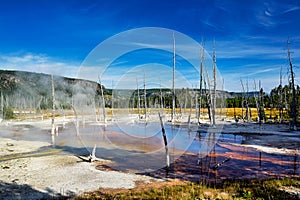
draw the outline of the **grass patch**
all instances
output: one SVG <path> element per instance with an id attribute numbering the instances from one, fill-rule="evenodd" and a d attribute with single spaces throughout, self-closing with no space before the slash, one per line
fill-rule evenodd
<path id="1" fill-rule="evenodd" d="M 117 191 L 105 191 L 101 190 L 90 193 L 86 193 L 73 199 L 291 199 L 291 200 L 299 198 L 279 189 L 284 186 L 292 186 L 300 189 L 300 181 L 296 179 L 286 179 L 258 180 L 259 179 L 249 180 L 228 180 L 212 186 L 208 186 L 204 184 L 197 184 L 189 182 L 184 183 L 180 182 L 173 184 L 166 183 L 162 186 L 148 185 L 129 190 Z"/>

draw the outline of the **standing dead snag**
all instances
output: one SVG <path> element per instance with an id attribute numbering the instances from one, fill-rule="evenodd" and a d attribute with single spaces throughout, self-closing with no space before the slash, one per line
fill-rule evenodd
<path id="1" fill-rule="evenodd" d="M 160 121 L 162 132 L 162 134 L 164 141 L 166 155 L 166 159 L 167 171 L 168 173 L 170 166 L 170 162 L 168 150 L 167 136 L 166 135 L 164 126 L 161 115 L 160 116 L 160 112 L 159 114 L 158 112 Z"/>
<path id="2" fill-rule="evenodd" d="M 199 98 L 198 97 L 197 89 L 196 89 L 195 94 L 195 105 L 196 113 L 196 117 L 199 121 L 200 117 L 200 114 L 198 108 L 199 108 L 198 101 Z M 197 88 L 197 86 L 195 87 Z M 199 125 L 199 122 L 198 123 Z"/>
<path id="3" fill-rule="evenodd" d="M 251 109 L 249 105 L 250 101 L 249 92 L 249 87 L 248 80 L 247 78 L 246 87 L 247 92 L 246 95 L 247 96 L 246 103 L 247 118 L 247 121 L 252 121 L 252 116 Z"/>
<path id="4" fill-rule="evenodd" d="M 175 75 L 176 59 L 175 40 L 174 31 L 173 34 L 173 60 L 172 77 L 172 107 L 171 122 L 174 123 L 175 117 Z"/>
<path id="5" fill-rule="evenodd" d="M 298 115 L 298 104 L 296 95 L 296 91 L 294 81 L 294 77 L 295 75 L 293 71 L 293 67 L 290 55 L 290 43 L 288 39 L 287 43 L 288 47 L 288 58 L 290 70 L 290 74 L 289 81 L 292 92 L 292 101 L 290 105 L 290 112 L 289 112 L 291 119 L 292 117 L 290 129 L 292 130 L 296 130 L 297 121 Z"/>
<path id="6" fill-rule="evenodd" d="M 234 107 L 234 118 L 235 122 L 238 122 L 239 119 L 237 118 L 236 113 L 236 101 L 234 97 L 234 103 L 233 101 Z"/>
<path id="7" fill-rule="evenodd" d="M 138 99 L 137 102 L 138 100 L 137 105 L 138 115 L 138 119 L 140 119 L 140 100 L 139 87 L 138 78 L 136 78 L 137 90 L 137 95 Z"/>
<path id="8" fill-rule="evenodd" d="M 164 116 L 164 109 L 163 96 L 161 85 L 161 81 L 160 84 L 160 107 L 161 111 L 163 114 Z"/>
<path id="9" fill-rule="evenodd" d="M 214 44 L 213 60 L 213 79 L 214 83 L 213 88 L 214 89 L 213 96 L 213 100 L 212 105 L 213 103 L 212 111 L 212 115 L 213 125 L 216 125 L 216 88 L 217 84 L 216 77 L 216 57 L 215 46 L 215 42 Z"/>
<path id="10" fill-rule="evenodd" d="M 186 114 L 187 100 L 187 95 L 188 91 L 186 87 L 185 93 L 184 106 L 184 114 Z"/>
<path id="11" fill-rule="evenodd" d="M 4 100 L 2 91 L 1 90 L 1 95 L 0 99 L 1 103 L 0 116 L 0 120 L 4 119 Z"/>
<path id="12" fill-rule="evenodd" d="M 241 84 L 242 88 L 242 118 L 243 122 L 245 119 L 244 114 L 245 100 L 245 92 L 244 85 L 242 79 L 240 79 Z"/>
<path id="13" fill-rule="evenodd" d="M 102 107 L 103 117 L 104 123 L 107 123 L 106 116 L 105 105 L 105 101 L 103 87 L 102 85 L 100 75 L 99 77 L 99 81 L 101 93 L 102 101 Z"/>
<path id="14" fill-rule="evenodd" d="M 114 113 L 114 93 L 113 95 L 114 91 L 113 90 L 114 86 L 113 81 L 112 79 L 112 83 L 111 96 L 111 121 L 113 121 Z"/>
<path id="15" fill-rule="evenodd" d="M 202 45 L 204 45 L 203 43 L 201 46 L 200 44 L 201 49 L 200 50 L 200 65 L 199 80 L 200 97 L 199 102 L 199 107 L 198 114 L 199 112 L 198 122 L 198 126 L 200 123 L 201 110 L 202 98 L 202 89 L 203 75 L 203 71 L 204 55 L 204 47 Z"/>
<path id="16" fill-rule="evenodd" d="M 252 117 L 251 108 L 249 106 L 250 99 L 249 96 L 249 86 L 248 81 L 247 79 L 246 86 L 246 92 L 244 86 L 242 79 L 240 79 L 241 84 L 242 88 L 242 93 L 243 91 L 242 98 L 242 111 L 243 119 L 245 119 L 248 121 L 246 122 L 252 121 Z M 245 118 L 244 116 L 244 107 L 246 107 L 246 109 Z"/>
<path id="17" fill-rule="evenodd" d="M 265 123 L 265 119 L 264 104 L 264 92 L 262 86 L 261 88 L 261 83 L 259 80 L 260 95 L 260 100 L 259 107 L 260 105 L 259 110 L 259 123 L 263 123 L 261 122 Z"/>
<path id="18" fill-rule="evenodd" d="M 51 128 L 51 134 L 54 135 L 55 133 L 55 93 L 54 86 L 54 82 L 53 73 L 51 76 L 51 87 L 52 91 L 51 89 L 52 99 L 52 113 Z M 56 134 L 58 134 L 57 132 Z"/>
<path id="19" fill-rule="evenodd" d="M 224 89 L 224 79 L 222 79 L 222 85 L 221 89 L 222 87 L 221 91 L 220 104 L 219 114 L 222 121 L 223 119 L 222 113 L 224 112 L 222 112 L 223 110 L 224 94 L 224 91 L 223 93 Z"/>
<path id="20" fill-rule="evenodd" d="M 146 86 L 145 73 L 144 74 L 144 109 L 145 119 L 147 122 L 147 97 Z"/>
<path id="21" fill-rule="evenodd" d="M 212 104 L 211 91 L 209 83 L 210 83 L 210 81 L 207 69 L 206 67 L 206 79 L 204 79 L 204 83 L 206 94 L 206 103 L 208 111 L 209 121 L 210 121 L 210 125 L 212 125 L 212 108 L 211 110 Z M 207 86 L 208 84 L 208 88 Z"/>
<path id="22" fill-rule="evenodd" d="M 260 103 L 258 102 L 260 102 L 258 97 L 256 93 L 257 93 L 256 82 L 254 78 L 254 92 L 255 90 L 254 95 L 256 106 L 258 117 L 257 118 L 257 122 L 262 122 L 260 121 L 261 119 L 260 116 L 261 118 L 260 109 Z"/>
<path id="23" fill-rule="evenodd" d="M 282 123 L 283 121 L 283 103 L 282 88 L 282 68 L 281 66 L 280 73 L 280 78 L 279 93 L 279 109 L 280 119 L 279 123 Z"/>

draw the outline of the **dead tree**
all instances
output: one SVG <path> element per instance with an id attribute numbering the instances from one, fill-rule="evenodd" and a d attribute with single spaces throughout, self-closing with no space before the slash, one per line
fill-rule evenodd
<path id="1" fill-rule="evenodd" d="M 242 117 L 243 121 L 244 121 L 246 117 L 247 122 L 248 120 L 248 110 L 246 106 L 246 113 L 244 116 L 244 108 L 246 104 L 247 106 L 246 99 L 245 90 L 244 85 L 242 79 L 240 79 L 241 84 L 242 88 Z"/>
<path id="2" fill-rule="evenodd" d="M 147 96 L 146 89 L 146 85 L 145 76 L 145 72 L 144 75 L 144 108 L 145 120 L 147 120 L 147 101 L 146 94 Z"/>
<path id="3" fill-rule="evenodd" d="M 284 100 L 285 100 L 284 104 L 285 110 L 288 110 L 288 105 L 287 96 L 287 92 L 285 88 L 284 93 Z"/>
<path id="4" fill-rule="evenodd" d="M 162 114 L 164 114 L 164 109 L 163 96 L 161 85 L 161 82 L 160 84 L 160 106 Z"/>
<path id="5" fill-rule="evenodd" d="M 247 119 L 248 121 L 252 121 L 252 116 L 251 109 L 249 105 L 250 101 L 249 92 L 249 87 L 248 80 L 247 78 L 246 87 L 247 92 L 246 95 L 247 93 L 246 97 L 247 95 L 246 103 Z"/>
<path id="6" fill-rule="evenodd" d="M 195 105 L 196 117 L 199 121 L 199 112 L 198 107 L 199 109 L 198 100 L 199 99 L 198 96 L 197 90 L 196 88 L 195 95 Z M 196 87 L 197 89 L 197 86 Z M 199 122 L 198 123 L 199 125 Z"/>
<path id="7" fill-rule="evenodd" d="M 216 123 L 216 88 L 217 84 L 216 79 L 216 58 L 215 43 L 214 45 L 213 60 L 213 88 L 214 90 L 212 98 L 213 102 L 212 103 L 213 107 L 212 108 L 212 115 L 213 125 L 217 124 Z"/>
<path id="8" fill-rule="evenodd" d="M 137 89 L 137 98 L 138 96 L 137 103 L 138 115 L 138 119 L 140 119 L 140 101 L 139 86 L 138 79 L 136 79 Z"/>
<path id="9" fill-rule="evenodd" d="M 0 98 L 1 104 L 0 114 L 0 118 L 2 118 L 3 120 L 4 116 L 3 113 L 4 115 L 4 100 L 2 90 L 1 92 L 1 100 Z"/>
<path id="10" fill-rule="evenodd" d="M 271 95 L 270 100 L 270 107 L 269 120 L 271 120 L 272 122 L 273 118 L 273 99 Z"/>
<path id="11" fill-rule="evenodd" d="M 187 100 L 187 95 L 188 91 L 186 87 L 185 94 L 184 107 L 184 114 L 186 114 Z"/>
<path id="12" fill-rule="evenodd" d="M 193 95 L 193 85 L 192 88 L 192 92 L 191 90 L 192 94 L 190 95 L 190 109 L 189 114 L 191 117 L 192 113 L 193 101 L 192 95 Z"/>
<path id="13" fill-rule="evenodd" d="M 51 128 L 51 134 L 54 135 L 55 133 L 55 95 L 54 82 L 53 73 L 51 76 L 51 86 L 52 102 L 52 113 Z"/>
<path id="14" fill-rule="evenodd" d="M 206 68 L 206 79 L 204 79 L 204 83 L 206 94 L 206 103 L 208 111 L 209 121 L 210 121 L 210 125 L 212 125 L 212 111 L 211 107 L 212 103 L 211 92 L 209 84 L 210 80 L 209 82 L 209 78 L 208 73 Z M 208 89 L 207 87 L 207 83 L 208 81 Z M 207 78 L 207 81 L 206 80 Z"/>
<path id="15" fill-rule="evenodd" d="M 236 101 L 234 97 L 234 103 L 233 101 L 234 105 L 234 118 L 235 122 L 238 122 L 239 120 L 236 115 Z"/>
<path id="16" fill-rule="evenodd" d="M 254 96 L 256 105 L 257 113 L 257 122 L 260 122 L 260 102 L 257 94 L 256 93 L 257 91 L 255 78 L 254 80 L 254 92 L 255 90 Z"/>
<path id="17" fill-rule="evenodd" d="M 282 88 L 282 68 L 281 66 L 280 73 L 280 78 L 279 93 L 279 109 L 280 119 L 279 123 L 282 123 L 283 121 L 283 103 Z"/>
<path id="18" fill-rule="evenodd" d="M 160 116 L 160 112 L 159 114 L 158 112 L 161 126 L 162 134 L 164 142 L 165 150 L 166 154 L 166 158 L 167 172 L 169 171 L 170 165 L 170 160 L 169 156 L 168 147 L 167 137 L 166 135 L 164 126 L 161 115 Z"/>
<path id="19" fill-rule="evenodd" d="M 99 77 L 99 81 L 101 93 L 102 103 L 102 111 L 104 123 L 107 123 L 106 117 L 105 104 L 105 100 L 104 95 L 103 84 L 102 86 L 100 75 Z"/>
<path id="20" fill-rule="evenodd" d="M 113 121 L 114 113 L 114 96 L 113 91 L 114 85 L 112 80 L 112 84 L 111 97 L 111 117 Z"/>
<path id="21" fill-rule="evenodd" d="M 173 60 L 172 77 L 172 107 L 171 122 L 174 123 L 175 115 L 175 75 L 176 59 L 176 51 L 175 40 L 174 31 L 173 33 Z"/>
<path id="22" fill-rule="evenodd" d="M 204 47 L 202 45 L 204 45 L 203 43 L 201 46 L 200 44 L 201 49 L 200 50 L 200 64 L 199 79 L 199 86 L 200 92 L 199 107 L 199 111 L 198 109 L 199 115 L 198 120 L 198 124 L 200 124 L 201 109 L 202 103 L 202 89 L 203 75 L 203 71 L 204 55 Z"/>
<path id="23" fill-rule="evenodd" d="M 224 99 L 225 92 L 224 91 L 224 77 L 222 80 L 222 91 L 220 105 L 220 116 L 223 120 L 225 118 L 222 118 L 223 113 Z"/>
<path id="24" fill-rule="evenodd" d="M 294 81 L 294 77 L 295 75 L 293 71 L 293 66 L 290 54 L 290 44 L 289 39 L 287 43 L 288 47 L 288 57 L 290 74 L 289 81 L 291 89 L 292 94 L 292 98 L 290 106 L 290 117 L 292 118 L 290 126 L 291 131 L 292 130 L 296 130 L 297 121 L 298 115 L 298 105 L 297 101 L 295 85 Z"/>
<path id="25" fill-rule="evenodd" d="M 265 122 L 265 118 L 264 105 L 264 92 L 262 86 L 261 88 L 261 83 L 259 80 L 260 95 L 260 101 L 259 106 L 260 104 L 259 113 L 259 122 L 261 125 L 262 121 L 263 123 Z"/>

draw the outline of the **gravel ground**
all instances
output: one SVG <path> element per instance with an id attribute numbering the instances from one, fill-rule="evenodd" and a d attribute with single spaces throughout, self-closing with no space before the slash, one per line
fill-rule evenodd
<path id="1" fill-rule="evenodd" d="M 97 162 L 92 163 L 86 162 L 79 158 L 73 155 L 67 155 L 63 153 L 55 152 L 48 154 L 43 153 L 28 154 L 28 152 L 36 151 L 40 148 L 51 144 L 43 142 L 27 141 L 18 141 L 4 138 L 0 138 L 0 199 L 29 199 L 54 198 L 64 196 L 73 196 L 81 194 L 84 192 L 96 190 L 100 188 L 127 189 L 134 188 L 137 182 L 142 182 L 146 183 L 154 181 L 154 179 L 146 176 L 124 173 L 113 171 L 101 171 L 96 168 Z"/>

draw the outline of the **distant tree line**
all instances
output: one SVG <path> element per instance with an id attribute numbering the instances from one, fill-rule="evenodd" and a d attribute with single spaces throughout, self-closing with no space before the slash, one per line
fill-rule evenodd
<path id="1" fill-rule="evenodd" d="M 51 97 L 50 76 L 43 74 L 38 74 L 26 72 L 0 71 L 0 113 L 3 118 L 12 118 L 14 111 L 30 109 L 40 113 L 43 110 L 51 109 L 52 105 Z M 230 93 L 223 91 L 218 91 L 216 97 L 216 103 L 218 108 L 222 107 L 233 108 L 258 108 L 258 96 L 262 96 L 259 99 L 260 107 L 267 109 L 284 109 L 288 115 L 291 111 L 292 91 L 292 85 L 287 85 L 283 86 L 279 85 L 271 90 L 269 94 L 261 90 L 256 92 L 242 93 Z M 101 98 L 101 91 L 100 84 L 94 82 L 82 80 L 71 79 L 60 77 L 54 77 L 56 100 L 55 105 L 57 110 L 72 109 L 72 105 L 94 105 L 95 108 L 100 107 L 102 103 Z M 147 89 L 146 92 L 142 89 L 132 91 L 128 104 L 124 104 L 124 97 L 111 89 L 107 89 L 103 87 L 104 91 L 105 107 L 110 108 L 127 107 L 138 108 L 138 100 L 147 102 L 140 102 L 141 107 L 146 106 L 149 108 L 172 108 L 172 94 L 170 89 Z M 188 112 L 190 108 L 196 109 L 200 106 L 208 109 L 209 103 L 205 96 L 207 91 L 203 90 L 201 95 L 199 89 L 182 88 L 175 91 L 175 107 L 180 108 L 181 112 Z M 296 85 L 296 90 L 297 102 L 300 102 L 300 87 Z"/>

